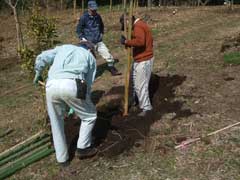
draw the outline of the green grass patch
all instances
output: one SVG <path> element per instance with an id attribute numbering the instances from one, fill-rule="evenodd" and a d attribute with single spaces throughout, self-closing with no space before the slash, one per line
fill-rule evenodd
<path id="1" fill-rule="evenodd" d="M 240 52 L 230 52 L 232 53 L 225 54 L 224 57 L 224 62 L 228 64 L 230 64 L 239 65 L 240 63 Z"/>

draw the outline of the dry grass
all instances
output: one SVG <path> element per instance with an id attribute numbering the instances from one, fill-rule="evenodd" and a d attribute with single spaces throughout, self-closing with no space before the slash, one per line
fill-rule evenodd
<path id="1" fill-rule="evenodd" d="M 54 155 L 31 166 L 14 175 L 11 179 L 111 179 L 164 180 L 223 180 L 227 179 L 234 180 L 240 179 L 239 159 L 240 155 L 240 128 L 236 127 L 228 131 L 192 145 L 184 149 L 175 151 L 173 146 L 188 137 L 198 137 L 237 121 L 240 114 L 239 108 L 239 66 L 229 67 L 224 66 L 221 58 L 220 49 L 224 39 L 229 36 L 235 36 L 240 30 L 240 14 L 236 12 L 230 14 L 225 12 L 221 7 L 209 7 L 207 8 L 179 8 L 178 13 L 173 16 L 171 8 L 165 10 L 157 9 L 146 12 L 142 9 L 138 13 L 143 17 L 149 17 L 148 22 L 153 29 L 155 48 L 155 63 L 154 72 L 162 78 L 176 74 L 180 76 L 186 75 L 187 79 L 181 84 L 171 89 L 174 96 L 167 96 L 160 99 L 162 106 L 155 108 L 160 110 L 156 114 L 158 118 L 151 126 L 148 134 L 133 147 L 119 155 L 109 158 L 104 156 L 89 160 L 79 161 L 75 158 L 71 163 L 70 167 L 63 171 L 56 165 Z M 12 66 L 0 71 L 0 95 L 10 91 L 14 92 L 0 98 L 0 131 L 11 127 L 15 131 L 1 140 L 0 152 L 5 149 L 29 136 L 39 130 L 42 117 L 40 91 L 31 86 L 31 80 L 28 80 L 25 74 L 21 72 L 19 65 L 15 65 L 12 59 Z M 124 73 L 125 53 L 124 48 L 119 45 L 120 32 L 118 26 L 120 12 L 109 13 L 103 10 L 102 14 L 106 27 L 104 40 L 116 58 L 121 60 L 116 66 Z M 93 89 L 105 92 L 96 107 L 107 109 L 112 100 L 121 98 L 121 94 L 112 95 L 108 94 L 112 87 L 123 86 L 124 81 L 123 77 L 111 77 L 106 70 L 94 85 Z M 54 15 L 58 18 L 59 40 L 66 43 L 78 42 L 75 33 L 76 20 L 69 10 Z M 1 55 L 1 59 L 14 56 L 14 31 L 8 31 L 11 19 L 1 16 L 4 27 L 0 34 L 10 40 L 2 42 L 5 53 Z M 25 85 L 30 86 L 15 92 L 13 90 Z M 194 112 L 189 115 L 183 114 L 187 110 Z M 103 64 L 103 60 L 99 57 L 98 64 Z M 231 81 L 223 80 L 228 77 L 233 77 Z M 166 88 L 173 86 L 169 81 Z M 160 94 L 162 89 L 158 89 Z"/>

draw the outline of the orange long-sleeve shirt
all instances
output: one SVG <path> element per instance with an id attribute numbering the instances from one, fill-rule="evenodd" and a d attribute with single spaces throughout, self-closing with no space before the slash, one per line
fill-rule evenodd
<path id="1" fill-rule="evenodd" d="M 132 39 L 126 41 L 126 46 L 134 47 L 133 48 L 133 57 L 136 62 L 140 62 L 148 60 L 152 58 L 153 56 L 153 40 L 150 28 L 148 26 L 145 22 L 139 19 L 137 19 L 134 24 L 133 28 Z"/>

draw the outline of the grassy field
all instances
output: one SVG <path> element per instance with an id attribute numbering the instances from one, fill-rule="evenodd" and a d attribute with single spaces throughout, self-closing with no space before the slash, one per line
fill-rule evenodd
<path id="1" fill-rule="evenodd" d="M 114 179 L 127 180 L 240 180 L 240 126 L 235 127 L 176 151 L 173 147 L 185 139 L 198 137 L 239 121 L 240 112 L 239 103 L 240 85 L 239 66 L 226 65 L 226 55 L 220 51 L 225 39 L 237 36 L 240 31 L 240 7 L 236 7 L 232 13 L 221 7 L 203 7 L 197 8 L 179 7 L 176 15 L 172 14 L 172 6 L 165 9 L 156 8 L 149 11 L 139 8 L 136 14 L 146 20 L 152 29 L 154 40 L 154 47 L 155 59 L 153 72 L 158 80 L 153 98 L 154 114 L 143 120 L 138 119 L 133 115 L 124 118 L 117 114 L 108 119 L 111 123 L 122 124 L 118 126 L 122 131 L 122 136 L 126 135 L 128 140 L 122 143 L 126 145 L 109 151 L 92 159 L 84 160 L 73 159 L 70 166 L 63 170 L 57 165 L 54 154 L 20 171 L 8 179 L 26 180 L 31 179 L 41 180 L 46 179 L 93 179 L 110 180 Z M 0 17 L 1 29 L 0 36 L 4 38 L 0 45 L 0 133 L 10 128 L 14 131 L 0 140 L 0 151 L 3 151 L 39 131 L 44 117 L 43 101 L 41 88 L 35 88 L 32 84 L 32 80 L 21 70 L 20 65 L 16 62 L 14 24 L 13 17 L 3 13 Z M 110 93 L 116 89 L 121 89 L 124 84 L 124 76 L 111 77 L 108 71 L 103 71 L 100 78 L 95 83 L 93 89 L 96 95 L 102 94 L 97 103 L 98 110 L 107 114 L 115 104 L 121 103 L 123 94 L 119 93 Z M 119 18 L 122 12 L 116 10 L 110 13 L 106 9 L 100 10 L 105 26 L 104 40 L 114 56 L 120 60 L 116 65 L 121 71 L 125 73 L 126 52 L 119 42 L 120 32 Z M 66 43 L 74 43 L 78 41 L 75 33 L 76 19 L 70 10 L 60 12 L 51 12 L 57 19 L 59 41 Z M 105 143 L 117 133 L 113 130 L 109 130 Z M 103 64 L 104 60 L 98 57 L 99 67 Z M 234 58 L 239 59 L 239 53 L 235 53 Z M 22 16 L 20 20 L 25 21 L 26 17 Z M 117 139 L 114 143 L 121 144 Z"/>

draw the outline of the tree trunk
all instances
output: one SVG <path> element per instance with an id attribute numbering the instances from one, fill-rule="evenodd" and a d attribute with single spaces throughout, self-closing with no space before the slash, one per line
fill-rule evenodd
<path id="1" fill-rule="evenodd" d="M 152 6 L 152 0 L 147 0 L 147 6 L 150 10 Z"/>
<path id="2" fill-rule="evenodd" d="M 73 3 L 73 13 L 75 17 L 76 15 L 76 0 L 74 0 Z"/>
<path id="3" fill-rule="evenodd" d="M 198 6 L 200 6 L 202 2 L 200 1 L 202 0 L 198 0 L 197 5 Z"/>
<path id="4" fill-rule="evenodd" d="M 16 25 L 17 36 L 18 48 L 17 50 L 20 50 L 23 45 L 23 42 L 21 34 L 21 29 L 19 24 L 19 20 L 16 8 L 13 8 L 14 17 Z"/>
<path id="5" fill-rule="evenodd" d="M 84 0 L 82 0 L 82 15 L 84 12 Z"/>
<path id="6" fill-rule="evenodd" d="M 46 0 L 46 4 L 47 12 L 49 9 L 49 2 L 50 1 Z"/>
<path id="7" fill-rule="evenodd" d="M 13 5 L 11 0 L 5 0 L 5 1 L 11 8 L 13 12 L 14 16 L 14 18 L 16 26 L 17 43 L 17 51 L 19 51 L 24 45 L 22 34 L 20 25 L 17 11 L 16 7 L 18 3 L 18 0 L 16 1 L 15 5 Z M 19 53 L 18 54 L 19 56 Z"/>
<path id="8" fill-rule="evenodd" d="M 138 0 L 134 0 L 134 9 L 135 11 L 138 7 Z"/>
<path id="9" fill-rule="evenodd" d="M 234 2 L 234 0 L 231 0 L 231 10 L 233 10 Z"/>
<path id="10" fill-rule="evenodd" d="M 109 5 L 110 3 L 109 10 L 112 11 L 112 0 L 110 0 L 110 1 Z"/>
<path id="11" fill-rule="evenodd" d="M 61 0 L 60 3 L 60 9 L 63 10 L 63 0 Z"/>
<path id="12" fill-rule="evenodd" d="M 202 5 L 206 6 L 207 4 L 210 0 L 206 0 L 203 4 L 202 2 Z"/>

